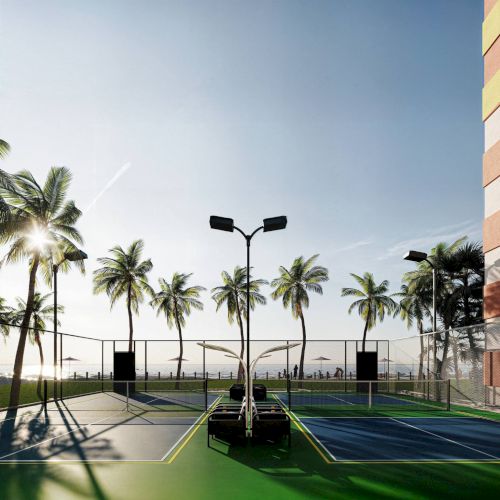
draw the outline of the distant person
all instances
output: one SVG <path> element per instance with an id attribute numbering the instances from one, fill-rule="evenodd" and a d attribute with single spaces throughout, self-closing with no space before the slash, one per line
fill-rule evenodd
<path id="1" fill-rule="evenodd" d="M 283 378 L 286 378 L 287 375 L 286 370 L 284 367 L 283 372 Z"/>
<path id="2" fill-rule="evenodd" d="M 296 364 L 293 369 L 293 375 L 294 379 L 297 379 L 298 367 Z"/>
<path id="3" fill-rule="evenodd" d="M 343 378 L 344 370 L 342 368 L 338 367 L 336 367 L 336 371 L 334 375 L 334 378 L 337 379 L 341 379 Z"/>

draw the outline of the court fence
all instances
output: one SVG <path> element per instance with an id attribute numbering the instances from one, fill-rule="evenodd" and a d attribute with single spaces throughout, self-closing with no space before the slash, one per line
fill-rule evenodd
<path id="1" fill-rule="evenodd" d="M 473 326 L 391 340 L 367 340 L 366 351 L 377 351 L 379 381 L 411 382 L 450 380 L 451 403 L 478 407 L 497 404 L 499 400 L 483 382 L 483 351 L 500 348 L 498 325 L 483 324 Z M 63 333 L 29 329 L 24 354 L 20 400 L 23 405 L 43 401 L 42 380 L 48 379 L 48 397 L 57 397 L 70 381 L 113 381 L 113 357 L 115 352 L 128 350 L 128 339 L 113 340 Z M 205 349 L 198 344 L 208 342 L 223 346 L 239 355 L 245 348 L 238 339 L 189 339 L 183 341 L 183 357 L 179 363 L 179 342 L 175 338 L 163 339 L 137 339 L 132 343 L 135 356 L 136 380 L 161 381 L 175 380 L 178 372 L 181 380 L 209 380 L 209 386 L 228 387 L 231 383 L 243 380 L 238 361 L 216 351 Z M 356 380 L 356 353 L 361 350 L 362 340 L 308 339 L 306 346 L 304 364 L 304 382 L 341 381 L 345 383 Z M 277 352 L 259 362 L 252 374 L 255 381 L 263 381 L 268 387 L 286 388 L 287 379 L 296 380 L 300 363 L 301 347 Z M 14 363 L 20 335 L 19 327 L 11 326 L 3 337 L 3 342 L 0 348 L 0 409 L 7 406 L 13 373 Z M 291 344 L 301 339 L 251 340 L 251 358 L 255 357 L 264 351 L 279 344 Z M 438 383 L 436 391 L 443 390 Z"/>

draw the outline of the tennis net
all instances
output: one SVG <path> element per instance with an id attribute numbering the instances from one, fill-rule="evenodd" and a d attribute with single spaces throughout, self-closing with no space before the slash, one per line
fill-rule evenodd
<path id="1" fill-rule="evenodd" d="M 153 412 L 203 412 L 215 401 L 216 395 L 207 393 L 207 384 L 205 380 L 180 380 L 148 381 L 142 380 L 130 381 L 97 380 L 78 380 L 59 382 L 57 390 L 58 400 L 63 402 L 73 410 L 84 409 L 99 410 Z M 45 404 L 50 403 L 49 397 L 53 393 L 51 389 L 53 382 L 48 380 L 47 385 Z"/>
<path id="2" fill-rule="evenodd" d="M 322 414 L 363 410 L 387 412 L 395 411 L 402 412 L 445 410 L 450 410 L 450 390 L 448 381 L 421 380 L 405 381 L 384 380 L 376 381 L 310 380 L 304 381 L 290 380 L 286 393 L 276 394 L 280 401 L 291 410 Z"/>

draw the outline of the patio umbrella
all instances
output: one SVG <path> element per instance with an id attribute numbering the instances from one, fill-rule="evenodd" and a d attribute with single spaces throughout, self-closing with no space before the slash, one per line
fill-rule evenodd
<path id="1" fill-rule="evenodd" d="M 378 361 L 384 363 L 384 373 L 386 373 L 387 372 L 386 367 L 386 363 L 392 362 L 393 361 L 389 359 L 384 357 L 385 358 L 383 358 Z"/>
<path id="2" fill-rule="evenodd" d="M 169 361 L 179 361 L 179 356 L 177 356 L 177 357 L 169 359 Z M 184 358 L 182 358 L 182 361 L 188 361 L 188 359 Z"/>
<path id="3" fill-rule="evenodd" d="M 63 361 L 69 362 L 68 363 L 68 374 L 72 373 L 71 372 L 71 362 L 74 361 L 80 361 L 79 359 L 68 356 L 70 357 L 63 358 L 62 362 Z"/>
<path id="4" fill-rule="evenodd" d="M 315 360 L 320 361 L 320 370 L 322 370 L 322 365 L 323 361 L 326 361 L 331 359 L 323 356 L 319 356 L 319 357 L 312 359 Z"/>

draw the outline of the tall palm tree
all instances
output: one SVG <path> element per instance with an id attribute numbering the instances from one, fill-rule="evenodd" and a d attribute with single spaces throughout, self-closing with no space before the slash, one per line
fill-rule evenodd
<path id="1" fill-rule="evenodd" d="M 290 307 L 293 317 L 301 320 L 302 332 L 302 341 L 301 354 L 299 366 L 299 379 L 304 379 L 304 363 L 306 344 L 306 329 L 304 317 L 304 309 L 309 307 L 309 297 L 308 292 L 323 293 L 323 289 L 320 283 L 328 281 L 328 269 L 324 267 L 313 265 L 320 254 L 316 254 L 306 260 L 301 256 L 294 260 L 289 270 L 281 265 L 279 269 L 280 276 L 272 281 L 271 285 L 274 289 L 271 295 L 274 300 L 282 297 L 283 306 L 286 308 Z"/>
<path id="2" fill-rule="evenodd" d="M 151 259 L 141 260 L 144 246 L 144 241 L 140 239 L 135 241 L 125 250 L 120 246 L 116 246 L 110 249 L 111 257 L 97 258 L 102 267 L 94 271 L 94 294 L 105 292 L 110 299 L 111 309 L 118 299 L 125 296 L 129 323 L 129 352 L 133 351 L 133 317 L 132 313 L 139 314 L 139 304 L 144 301 L 144 293 L 151 295 L 153 290 L 148 283 L 148 274 L 153 266 Z"/>
<path id="3" fill-rule="evenodd" d="M 37 386 L 37 393 L 39 398 L 42 399 L 41 386 L 43 374 L 44 362 L 44 354 L 40 335 L 46 330 L 46 321 L 52 320 L 54 312 L 54 305 L 48 301 L 54 294 L 50 293 L 43 295 L 39 292 L 35 292 L 30 323 L 29 338 L 30 342 L 37 345 L 39 351 L 40 361 L 40 369 Z M 16 298 L 17 306 L 12 316 L 14 324 L 19 324 L 22 320 L 26 312 L 26 302 L 20 297 Z M 58 305 L 56 310 L 60 313 L 64 313 L 64 306 Z M 57 325 L 60 325 L 59 320 Z"/>
<path id="4" fill-rule="evenodd" d="M 423 322 L 425 317 L 430 315 L 428 307 L 428 302 L 422 290 L 402 283 L 400 292 L 394 295 L 400 297 L 399 307 L 395 310 L 395 314 L 399 314 L 401 319 L 405 321 L 408 328 L 412 327 L 415 320 L 419 335 L 420 343 L 419 368 L 417 380 L 421 380 L 423 376 L 424 355 L 425 351 L 423 335 L 424 335 L 424 326 Z"/>
<path id="5" fill-rule="evenodd" d="M 240 331 L 240 358 L 243 359 L 245 347 L 244 346 L 244 337 L 243 318 L 246 318 L 246 267 L 235 266 L 232 277 L 228 272 L 224 271 L 221 274 L 223 285 L 216 287 L 211 290 L 212 298 L 216 303 L 216 308 L 217 312 L 225 303 L 227 307 L 229 325 L 234 323 L 235 318 Z M 263 295 L 259 293 L 261 286 L 269 284 L 266 280 L 262 279 L 252 280 L 250 275 L 250 307 L 253 311 L 256 304 L 266 305 L 266 299 Z M 238 373 L 238 379 L 242 380 L 244 376 L 244 368 L 240 361 Z"/>
<path id="6" fill-rule="evenodd" d="M 362 351 L 365 352 L 366 334 L 377 324 L 377 319 L 381 322 L 383 321 L 386 313 L 392 314 L 397 308 L 396 302 L 392 299 L 392 295 L 387 295 L 389 288 L 389 283 L 386 279 L 379 284 L 376 284 L 372 273 L 365 272 L 362 277 L 351 272 L 351 276 L 357 281 L 361 288 L 360 289 L 352 288 L 342 288 L 341 296 L 352 296 L 359 299 L 351 304 L 348 310 L 349 314 L 356 308 L 359 315 L 365 322 L 362 345 Z"/>
<path id="7" fill-rule="evenodd" d="M 160 291 L 154 294 L 150 303 L 152 307 L 157 310 L 157 315 L 163 313 L 167 320 L 167 324 L 169 328 L 176 327 L 179 335 L 179 352 L 178 365 L 176 379 L 180 380 L 183 355 L 183 348 L 182 329 L 185 325 L 186 321 L 186 317 L 190 315 L 192 309 L 203 310 L 203 306 L 202 302 L 198 300 L 201 291 L 206 289 L 201 286 L 197 286 L 187 287 L 187 283 L 192 274 L 176 273 L 173 274 L 170 284 L 163 278 L 159 278 Z"/>
<path id="8" fill-rule="evenodd" d="M 448 359 L 449 339 L 449 330 L 458 319 L 460 311 L 458 296 L 453 294 L 454 284 L 447 271 L 447 266 L 450 266 L 452 257 L 464 243 L 467 238 L 463 237 L 450 244 L 440 241 L 429 253 L 428 258 L 430 262 L 424 261 L 417 264 L 416 270 L 405 273 L 402 280 L 410 286 L 414 286 L 423 291 L 428 301 L 432 302 L 432 268 L 436 268 L 437 284 L 437 314 L 441 321 L 444 332 L 433 334 L 433 371 L 436 378 L 440 379 Z M 442 351 L 441 359 L 438 358 L 438 343 Z"/>
<path id="9" fill-rule="evenodd" d="M 11 182 L 0 186 L 0 197 L 3 201 L 6 210 L 0 220 L 0 243 L 9 244 L 10 247 L 5 258 L 5 262 L 16 262 L 26 258 L 29 263 L 29 279 L 25 313 L 21 322 L 19 339 L 14 366 L 9 405 L 13 407 L 18 406 L 24 353 L 29 326 L 34 302 L 37 271 L 41 267 L 46 277 L 50 276 L 51 264 L 61 257 L 67 251 L 78 251 L 75 243 L 82 244 L 82 238 L 75 225 L 82 213 L 72 201 L 66 201 L 67 192 L 71 181 L 71 172 L 65 167 L 52 167 L 43 186 L 38 183 L 30 172 L 24 170 L 9 177 Z"/>

